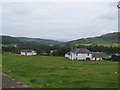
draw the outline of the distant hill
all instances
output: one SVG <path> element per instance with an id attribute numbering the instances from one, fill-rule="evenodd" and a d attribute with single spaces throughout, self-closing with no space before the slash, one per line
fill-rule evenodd
<path id="1" fill-rule="evenodd" d="M 2 39 L 2 44 L 14 44 L 22 42 L 18 39 L 13 37 L 7 36 L 0 36 Z"/>
<path id="2" fill-rule="evenodd" d="M 74 45 L 76 46 L 81 45 L 92 45 L 90 44 L 103 45 L 107 46 L 114 45 L 118 45 L 118 40 L 120 39 L 119 35 L 120 37 L 120 32 L 116 32 L 112 33 L 109 33 L 101 36 L 89 38 L 84 38 L 80 39 L 67 42 L 62 45 Z"/>
<path id="3" fill-rule="evenodd" d="M 35 38 L 20 37 L 3 36 L 1 36 L 0 37 L 2 37 L 2 43 L 5 44 L 17 44 L 27 42 L 32 43 L 39 44 L 52 45 L 50 46 L 55 45 L 61 45 L 59 46 L 63 45 L 61 46 L 68 45 L 72 46 L 85 45 L 93 45 L 91 44 L 100 45 L 110 46 L 113 45 L 111 46 L 118 45 L 118 40 L 120 39 L 119 35 L 120 37 L 120 32 L 115 32 L 113 33 L 109 33 L 101 36 L 89 38 L 84 38 L 80 39 L 67 42 L 62 42 L 54 40 L 45 39 Z"/>
<path id="4" fill-rule="evenodd" d="M 17 37 L 5 36 L 0 36 L 1 37 L 2 37 L 2 44 L 18 44 L 26 42 L 39 44 L 52 45 L 54 45 L 62 43 L 62 42 L 54 40 L 43 39 L 37 38 L 33 38 L 21 37 Z"/>

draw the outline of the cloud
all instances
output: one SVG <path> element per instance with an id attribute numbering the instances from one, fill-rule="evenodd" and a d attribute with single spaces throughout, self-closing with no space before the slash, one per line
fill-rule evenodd
<path id="1" fill-rule="evenodd" d="M 120 0 L 2 0 L 2 2 L 118 2 Z"/>
<path id="2" fill-rule="evenodd" d="M 3 24 L 3 34 L 15 36 L 23 36 L 52 39 L 66 41 L 68 41 L 81 38 L 90 37 L 104 34 L 105 33 L 117 31 L 117 10 L 115 6 L 117 4 L 114 2 L 78 2 L 80 3 L 73 2 L 75 3 L 68 2 L 64 2 L 58 3 L 54 2 L 50 2 L 44 3 L 46 2 L 34 3 L 29 3 L 25 2 L 20 3 L 16 2 L 18 3 L 4 3 L 3 6 L 2 14 L 3 14 L 2 20 Z"/>

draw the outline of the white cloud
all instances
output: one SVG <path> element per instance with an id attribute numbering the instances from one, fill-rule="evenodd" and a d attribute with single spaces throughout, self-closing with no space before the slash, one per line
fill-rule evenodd
<path id="1" fill-rule="evenodd" d="M 2 21 L 3 19 L 3 34 L 11 35 L 16 36 L 24 36 L 35 37 L 53 39 L 58 40 L 62 40 L 66 41 L 76 39 L 87 37 L 95 36 L 110 32 L 117 31 L 117 18 L 118 20 L 117 13 L 117 8 L 116 6 L 117 2 L 78 2 L 80 3 L 73 2 L 75 3 L 67 2 L 63 2 L 59 3 L 53 2 L 30 3 L 26 2 L 18 3 L 13 2 L 11 3 L 3 3 L 3 7 L 2 11 L 3 15 Z"/>
<path id="2" fill-rule="evenodd" d="M 0 0 L 3 2 L 118 2 L 120 0 Z"/>

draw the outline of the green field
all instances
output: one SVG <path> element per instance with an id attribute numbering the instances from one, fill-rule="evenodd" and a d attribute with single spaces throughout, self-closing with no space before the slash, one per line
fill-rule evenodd
<path id="1" fill-rule="evenodd" d="M 38 88 L 118 88 L 118 62 L 108 61 L 71 61 L 63 57 L 51 56 L 32 56 L 26 57 L 28 56 L 22 56 L 14 54 L 3 54 L 3 62 L 2 60 L 3 66 L 3 72 L 22 82 L 23 84 L 27 84 L 29 87 Z"/>
<path id="2" fill-rule="evenodd" d="M 99 43 L 95 45 L 101 46 L 114 47 L 119 47 L 119 44 L 117 43 Z M 75 44 L 75 46 L 83 45 L 84 46 L 89 46 L 94 44 L 90 43 L 92 44 L 81 44 L 77 43 L 79 44 Z"/>

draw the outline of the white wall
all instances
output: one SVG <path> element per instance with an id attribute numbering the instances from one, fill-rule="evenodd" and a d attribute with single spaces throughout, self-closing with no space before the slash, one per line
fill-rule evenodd
<path id="1" fill-rule="evenodd" d="M 86 58 L 88 58 L 92 59 L 92 54 L 89 54 L 89 55 L 86 53 L 80 53 L 79 55 L 78 53 L 77 60 L 86 60 Z"/>
<path id="2" fill-rule="evenodd" d="M 25 52 L 21 52 L 21 55 L 25 55 Z"/>
<path id="3" fill-rule="evenodd" d="M 102 58 L 96 58 L 96 60 L 102 60 Z M 92 60 L 95 60 L 95 58 L 92 58 Z"/>
<path id="4" fill-rule="evenodd" d="M 76 54 L 72 52 L 71 53 L 71 59 L 73 60 L 77 58 Z"/>
<path id="5" fill-rule="evenodd" d="M 35 55 L 38 54 L 34 51 L 30 52 L 33 54 L 31 55 Z"/>
<path id="6" fill-rule="evenodd" d="M 88 58 L 92 59 L 92 54 L 89 54 L 89 57 L 88 54 L 87 54 L 86 58 Z"/>
<path id="7" fill-rule="evenodd" d="M 67 54 L 66 55 L 65 53 L 65 57 L 68 58 L 71 56 Z"/>
<path id="8" fill-rule="evenodd" d="M 72 59 L 71 55 L 65 54 L 65 57 L 69 59 Z"/>
<path id="9" fill-rule="evenodd" d="M 21 55 L 26 55 L 29 56 L 38 54 L 34 51 L 30 52 L 26 52 L 28 53 L 24 52 L 21 52 Z"/>
<path id="10" fill-rule="evenodd" d="M 90 58 L 91 61 L 92 59 L 92 54 L 89 54 L 89 55 L 86 53 L 82 53 L 76 54 L 72 52 L 69 54 L 71 55 L 65 54 L 66 59 L 67 58 L 73 60 L 77 59 L 78 60 L 86 60 L 86 58 Z"/>
<path id="11" fill-rule="evenodd" d="M 27 52 L 27 56 L 31 56 L 33 54 L 31 52 Z"/>

